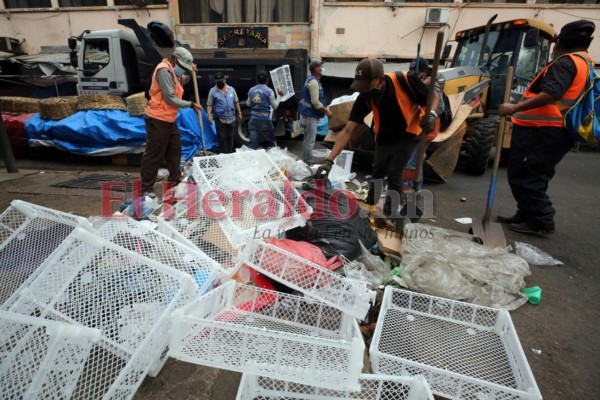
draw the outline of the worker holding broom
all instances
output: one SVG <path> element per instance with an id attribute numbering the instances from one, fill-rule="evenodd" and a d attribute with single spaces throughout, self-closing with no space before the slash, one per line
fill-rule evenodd
<path id="1" fill-rule="evenodd" d="M 185 48 L 177 47 L 171 57 L 163 59 L 155 68 L 148 94 L 150 98 L 146 107 L 144 118 L 147 132 L 146 147 L 142 160 L 141 172 L 142 194 L 155 198 L 154 185 L 156 181 L 158 170 L 165 158 L 169 173 L 168 180 L 172 185 L 178 184 L 181 179 L 180 163 L 181 159 L 181 138 L 176 122 L 177 115 L 180 108 L 193 108 L 197 113 L 201 113 L 201 105 L 188 101 L 182 100 L 184 91 L 183 86 L 189 79 L 188 73 L 197 71 L 192 54 Z"/>
<path id="2" fill-rule="evenodd" d="M 382 62 L 375 58 L 366 58 L 359 63 L 355 71 L 355 79 L 350 88 L 360 93 L 354 104 L 347 124 L 338 136 L 330 155 L 317 170 L 316 177 L 319 178 L 323 174 L 328 175 L 333 165 L 333 160 L 346 146 L 350 140 L 353 132 L 370 112 L 373 111 L 373 129 L 376 144 L 371 180 L 366 202 L 369 208 L 369 214 L 378 225 L 390 226 L 397 232 L 402 233 L 404 220 L 398 211 L 403 188 L 403 171 L 419 141 L 419 136 L 422 132 L 429 133 L 435 128 L 436 114 L 424 115 L 427 102 L 428 88 L 415 72 L 396 72 L 384 74 Z M 383 209 L 384 217 L 377 217 L 375 212 L 383 187 L 383 179 L 387 176 L 388 183 L 387 195 Z M 434 98 L 434 111 L 437 106 L 437 94 Z"/>

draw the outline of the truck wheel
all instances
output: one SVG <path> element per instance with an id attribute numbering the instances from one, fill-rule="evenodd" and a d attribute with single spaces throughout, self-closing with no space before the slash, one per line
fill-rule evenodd
<path id="1" fill-rule="evenodd" d="M 468 121 L 467 130 L 467 135 L 464 152 L 465 153 L 464 166 L 466 172 L 473 175 L 481 175 L 485 173 L 490 157 L 490 152 L 493 146 L 496 133 L 499 121 L 498 115 L 492 115 L 487 118 L 481 118 L 474 121 Z"/>
<path id="2" fill-rule="evenodd" d="M 237 130 L 234 137 L 234 145 L 237 149 L 245 145 L 248 146 L 250 142 L 250 136 L 248 128 L 248 124 L 250 117 L 250 109 L 242 108 L 243 120 L 237 124 Z"/>

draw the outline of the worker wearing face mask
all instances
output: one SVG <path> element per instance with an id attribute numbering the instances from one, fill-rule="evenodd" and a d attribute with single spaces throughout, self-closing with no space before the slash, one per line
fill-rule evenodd
<path id="1" fill-rule="evenodd" d="M 419 141 L 419 134 L 431 132 L 435 126 L 435 115 L 424 115 L 427 98 L 427 87 L 415 72 L 395 72 L 384 74 L 382 62 L 375 58 L 366 58 L 359 63 L 355 71 L 355 79 L 350 88 L 360 93 L 353 105 L 348 122 L 344 128 L 338 135 L 334 146 L 328 158 L 317 171 L 316 177 L 329 174 L 335 158 L 348 144 L 354 131 L 369 113 L 374 113 L 372 126 L 376 144 L 370 186 L 366 201 L 371 218 L 378 215 L 375 210 L 383 189 L 383 179 L 387 177 L 388 188 L 383 210 L 384 217 L 377 218 L 379 224 L 389 226 L 401 232 L 403 221 L 398 212 L 403 188 L 403 171 Z"/>
<path id="2" fill-rule="evenodd" d="M 220 153 L 233 153 L 235 150 L 234 138 L 237 127 L 236 120 L 241 122 L 243 118 L 242 112 L 239 103 L 239 99 L 235 89 L 231 86 L 226 84 L 226 78 L 221 72 L 215 74 L 215 85 L 209 92 L 207 102 L 207 110 L 209 123 L 215 122 L 216 131 L 219 144 Z"/>
<path id="3" fill-rule="evenodd" d="M 151 197 L 155 197 L 153 188 L 156 180 L 158 170 L 165 158 L 169 174 L 168 181 L 173 184 L 179 183 L 181 179 L 180 167 L 181 155 L 181 138 L 176 122 L 177 115 L 180 108 L 193 108 L 196 112 L 200 112 L 201 107 L 193 102 L 182 100 L 184 91 L 183 86 L 189 79 L 187 73 L 192 70 L 197 71 L 192 55 L 187 49 L 178 46 L 171 57 L 163 59 L 155 69 L 150 88 L 148 92 L 150 98 L 146 106 L 144 118 L 147 132 L 146 147 L 142 160 L 141 173 L 142 193 Z"/>

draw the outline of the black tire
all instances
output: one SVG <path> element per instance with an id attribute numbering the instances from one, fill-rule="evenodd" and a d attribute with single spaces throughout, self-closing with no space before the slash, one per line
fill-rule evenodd
<path id="1" fill-rule="evenodd" d="M 236 131 L 234 135 L 234 145 L 237 149 L 243 146 L 249 146 L 250 141 L 250 137 L 248 128 L 248 124 L 250 117 L 251 110 L 248 108 L 242 108 L 243 120 L 237 123 L 237 127 Z"/>
<path id="2" fill-rule="evenodd" d="M 472 121 L 468 121 L 467 128 L 467 136 L 465 141 L 464 154 L 464 171 L 473 175 L 480 175 L 484 174 L 488 165 L 490 158 L 490 153 L 494 145 L 494 141 L 498 126 L 499 120 L 498 115 L 491 115 L 486 118 L 482 118 Z"/>

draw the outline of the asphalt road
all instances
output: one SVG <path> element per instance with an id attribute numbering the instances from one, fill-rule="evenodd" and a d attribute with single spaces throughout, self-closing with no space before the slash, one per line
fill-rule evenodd
<path id="1" fill-rule="evenodd" d="M 557 210 L 555 234 L 545 238 L 523 235 L 504 229 L 507 240 L 531 243 L 565 263 L 561 266 L 531 266 L 532 275 L 527 279 L 528 286 L 537 285 L 543 288 L 542 302 L 538 305 L 527 304 L 510 313 L 525 352 L 544 399 L 592 399 L 598 396 L 600 377 L 600 341 L 597 336 L 600 331 L 600 276 L 598 256 L 598 229 L 600 218 L 595 207 L 600 196 L 600 152 L 570 152 L 558 167 L 556 175 L 549 188 L 549 193 Z M 82 174 L 89 170 L 98 169 L 135 173 L 137 168 L 110 167 L 81 164 L 18 160 L 21 168 L 29 168 L 32 174 L 8 181 L 0 180 L 0 207 L 6 208 L 12 199 L 17 198 L 85 216 L 100 214 L 100 194 L 92 191 L 48 187 L 52 179 L 61 179 Z M 236 395 L 240 374 L 170 360 L 157 378 L 146 378 L 135 399 L 203 399 L 234 400 Z M 433 192 L 435 217 L 423 222 L 466 232 L 470 226 L 460 224 L 453 219 L 463 217 L 479 218 L 483 215 L 490 173 L 489 169 L 485 176 L 475 177 L 456 172 L 447 184 L 426 184 L 425 188 Z M 511 215 L 516 209 L 507 182 L 505 169 L 500 169 L 493 214 Z M 301 141 L 279 142 L 299 155 Z M 38 174 L 41 169 L 47 170 L 45 175 Z M 0 178 L 6 178 L 6 173 L 1 173 Z"/>

